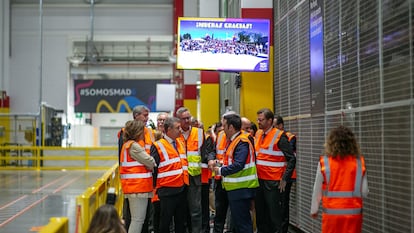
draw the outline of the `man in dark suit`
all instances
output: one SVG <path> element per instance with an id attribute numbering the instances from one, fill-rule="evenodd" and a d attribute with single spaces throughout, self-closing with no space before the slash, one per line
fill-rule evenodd
<path id="1" fill-rule="evenodd" d="M 233 225 L 235 233 L 253 233 L 253 228 L 250 211 L 252 201 L 255 196 L 256 189 L 259 185 L 257 177 L 255 162 L 254 147 L 249 137 L 249 135 L 241 132 L 241 119 L 239 115 L 235 114 L 230 114 L 223 117 L 222 123 L 228 142 L 228 146 L 225 153 L 222 167 L 218 166 L 214 168 L 215 172 L 223 177 L 223 181 L 222 181 L 224 188 L 227 192 Z"/>

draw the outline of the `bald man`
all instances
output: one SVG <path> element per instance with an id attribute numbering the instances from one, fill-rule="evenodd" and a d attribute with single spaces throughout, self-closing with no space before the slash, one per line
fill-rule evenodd
<path id="1" fill-rule="evenodd" d="M 249 131 L 251 128 L 251 122 L 248 118 L 244 117 L 241 117 L 241 123 L 242 121 L 241 130 L 243 130 L 247 132 L 249 132 Z"/>

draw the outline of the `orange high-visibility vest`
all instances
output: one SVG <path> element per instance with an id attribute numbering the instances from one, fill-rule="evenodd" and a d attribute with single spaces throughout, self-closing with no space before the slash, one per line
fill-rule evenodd
<path id="1" fill-rule="evenodd" d="M 154 134 L 153 134 L 152 130 L 146 127 L 144 127 L 144 138 L 143 140 L 139 140 L 138 143 L 144 148 L 149 155 L 150 153 L 150 149 L 152 145 L 155 140 Z"/>
<path id="2" fill-rule="evenodd" d="M 177 145 L 177 150 L 165 139 L 161 139 L 153 144 L 157 148 L 160 158 L 160 162 L 158 166 L 157 184 L 156 187 L 157 189 L 163 187 L 180 187 L 184 185 L 184 184 L 188 185 L 189 181 L 188 177 L 183 169 L 182 159 L 180 158 L 180 154 L 185 154 L 184 145 L 178 142 Z"/>
<path id="3" fill-rule="evenodd" d="M 203 163 L 202 161 L 201 166 L 202 169 L 201 174 L 201 182 L 204 184 L 209 184 L 209 180 L 212 176 L 212 172 L 208 167 L 208 163 Z M 208 134 L 205 138 L 206 141 L 210 136 Z"/>
<path id="4" fill-rule="evenodd" d="M 201 166 L 202 168 L 201 161 L 201 153 L 200 149 L 201 147 L 204 142 L 204 133 L 202 129 L 194 127 L 192 127 L 188 137 L 186 141 L 183 134 L 176 140 L 181 142 L 185 145 L 188 164 L 188 171 L 189 175 L 194 176 L 201 175 Z"/>
<path id="5" fill-rule="evenodd" d="M 160 201 L 159 197 L 157 193 L 157 189 L 154 189 L 153 192 L 153 197 L 151 199 L 151 203 L 153 203 L 159 201 Z"/>
<path id="6" fill-rule="evenodd" d="M 153 180 L 151 171 L 147 170 L 145 166 L 132 158 L 129 153 L 130 146 L 136 141 L 130 140 L 123 144 L 120 160 L 120 174 L 122 189 L 124 194 L 137 193 L 151 192 L 153 189 Z"/>
<path id="7" fill-rule="evenodd" d="M 256 154 L 256 160 L 257 172 L 259 179 L 268 180 L 273 180 L 277 181 L 282 179 L 283 174 L 286 168 L 286 160 L 282 151 L 278 147 L 278 143 L 283 132 L 273 127 L 263 140 L 263 130 L 257 131 L 256 136 L 255 144 Z"/>
<path id="8" fill-rule="evenodd" d="M 216 158 L 222 165 L 224 162 L 224 157 L 226 149 L 227 143 L 226 135 L 224 131 L 220 131 L 217 136 L 216 145 Z M 216 173 L 215 178 L 216 180 L 220 180 L 221 178 L 221 176 L 217 174 Z"/>
<path id="9" fill-rule="evenodd" d="M 293 139 L 297 138 L 295 137 L 297 136 L 292 133 L 288 131 L 285 131 L 285 133 L 287 137 L 289 142 L 293 141 L 291 140 Z M 296 180 L 297 176 L 296 169 L 296 167 L 293 171 L 291 178 L 291 179 Z M 297 157 L 296 151 L 293 151 L 296 158 L 296 155 Z"/>
<path id="10" fill-rule="evenodd" d="M 322 201 L 322 232 L 335 232 L 339 233 L 354 232 L 358 233 L 362 231 L 362 211 L 363 203 L 361 189 L 362 191 L 362 179 L 366 171 L 364 159 L 362 156 L 358 157 L 350 155 L 345 157 L 320 156 L 320 162 L 321 170 L 324 180 L 322 187 L 323 192 Z"/>
<path id="11" fill-rule="evenodd" d="M 144 139 L 142 140 L 137 141 L 139 145 L 143 147 L 148 154 L 150 154 L 150 149 L 152 145 L 155 140 L 154 134 L 152 130 L 146 127 L 144 127 Z M 123 131 L 124 133 L 124 128 L 122 128 L 118 133 L 118 140 L 121 136 L 122 138 Z"/>

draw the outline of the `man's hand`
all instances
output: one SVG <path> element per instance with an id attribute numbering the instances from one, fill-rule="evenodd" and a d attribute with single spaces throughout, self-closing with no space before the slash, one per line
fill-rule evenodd
<path id="1" fill-rule="evenodd" d="M 285 190 L 286 185 L 286 181 L 285 180 L 281 180 L 279 184 L 279 187 L 278 187 L 280 191 L 280 192 L 284 192 Z"/>
<path id="2" fill-rule="evenodd" d="M 213 171 L 216 163 L 215 160 L 209 160 L 208 163 L 208 168 L 212 171 Z"/>
<path id="3" fill-rule="evenodd" d="M 216 175 L 221 173 L 219 173 L 220 167 L 214 166 L 214 171 Z"/>
<path id="4" fill-rule="evenodd" d="M 314 219 L 316 219 L 318 217 L 318 213 L 311 213 L 311 217 Z"/>

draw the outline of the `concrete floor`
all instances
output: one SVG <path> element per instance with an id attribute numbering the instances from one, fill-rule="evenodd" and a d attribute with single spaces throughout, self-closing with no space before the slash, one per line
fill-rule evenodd
<path id="1" fill-rule="evenodd" d="M 40 227 L 48 224 L 50 217 L 69 217 L 69 232 L 75 232 L 76 218 L 75 219 L 76 205 L 76 196 L 84 192 L 88 186 L 93 185 L 99 177 L 103 175 L 104 171 L 6 171 L 0 171 L 0 233 L 17 233 L 38 231 Z"/>

